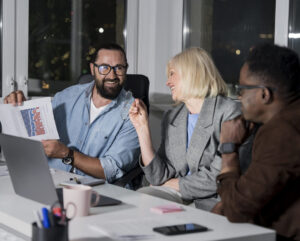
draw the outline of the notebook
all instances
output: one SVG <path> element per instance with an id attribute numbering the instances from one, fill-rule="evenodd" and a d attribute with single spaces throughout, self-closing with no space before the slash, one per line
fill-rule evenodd
<path id="1" fill-rule="evenodd" d="M 56 190 L 48 165 L 48 160 L 44 152 L 44 149 L 41 142 L 29 139 L 0 133 L 0 145 L 5 157 L 7 166 L 15 193 L 21 196 L 47 205 L 51 205 L 59 200 L 62 204 L 62 199 L 63 199 L 61 190 Z M 101 197 L 97 206 L 103 206 L 120 204 L 121 201 L 100 194 Z"/>

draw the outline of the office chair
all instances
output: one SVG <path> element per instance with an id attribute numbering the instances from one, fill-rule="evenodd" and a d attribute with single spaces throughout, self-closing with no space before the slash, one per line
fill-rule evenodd
<path id="1" fill-rule="evenodd" d="M 126 79 L 124 83 L 124 89 L 132 92 L 134 98 L 138 98 L 142 100 L 145 104 L 146 105 L 148 114 L 149 114 L 149 80 L 146 76 L 138 74 L 127 74 Z M 141 186 L 142 179 L 143 175 L 143 173 L 139 165 L 136 166 L 136 167 L 131 170 L 126 174 L 122 177 L 114 182 L 112 184 L 124 187 L 130 186 L 130 188 L 135 190 Z M 79 84 L 84 84 L 93 81 L 93 76 L 90 74 L 86 74 L 81 76 L 80 75 L 79 80 L 78 79 Z"/>

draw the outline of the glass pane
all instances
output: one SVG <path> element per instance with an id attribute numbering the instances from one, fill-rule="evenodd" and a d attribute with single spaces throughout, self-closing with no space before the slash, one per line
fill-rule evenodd
<path id="1" fill-rule="evenodd" d="M 192 46 L 202 47 L 209 52 L 214 60 L 216 65 L 225 81 L 231 86 L 238 82 L 239 72 L 248 51 L 251 46 L 260 42 L 274 42 L 275 8 L 275 0 L 219 0 L 187 0 L 185 5 L 184 24 L 183 35 L 184 33 L 184 48 Z"/>
<path id="2" fill-rule="evenodd" d="M 90 56 L 95 52 L 94 45 L 103 42 L 115 42 L 124 47 L 124 40 L 123 33 L 125 21 L 125 0 L 42 0 L 29 0 L 29 37 L 29 95 L 53 95 L 58 91 L 77 83 L 79 76 L 89 72 L 89 64 Z"/>
<path id="3" fill-rule="evenodd" d="M 291 49 L 292 47 L 300 56 L 300 1 L 298 0 L 291 0 L 290 2 L 289 21 L 289 38 L 288 45 Z"/>

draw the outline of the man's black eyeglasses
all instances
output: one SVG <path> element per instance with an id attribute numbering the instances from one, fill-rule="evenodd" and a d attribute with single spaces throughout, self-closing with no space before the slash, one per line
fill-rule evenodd
<path id="1" fill-rule="evenodd" d="M 272 91 L 276 90 L 274 88 L 268 87 L 261 85 L 235 85 L 235 89 L 238 96 L 241 96 L 243 88 L 244 89 L 253 89 L 260 88 L 264 89 L 264 88 L 269 90 L 269 91 L 273 90 Z"/>
<path id="2" fill-rule="evenodd" d="M 104 75 L 108 75 L 113 68 L 114 73 L 119 76 L 122 76 L 126 74 L 126 72 L 128 65 L 121 65 L 111 66 L 106 64 L 98 65 L 95 63 L 94 62 L 94 66 L 96 66 L 98 68 L 99 74 Z"/>

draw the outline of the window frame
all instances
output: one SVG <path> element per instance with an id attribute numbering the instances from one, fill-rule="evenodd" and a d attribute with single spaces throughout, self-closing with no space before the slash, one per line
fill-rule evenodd
<path id="1" fill-rule="evenodd" d="M 27 97 L 28 90 L 28 30 L 29 8 L 29 0 L 2 0 L 2 85 L 2 98 L 15 89 L 21 89 Z M 125 2 L 126 10 L 125 28 L 124 32 L 126 49 L 129 65 L 128 73 L 137 73 L 140 68 L 138 64 L 140 65 L 138 57 L 143 50 L 139 47 L 140 45 L 139 40 L 147 38 L 147 31 L 139 31 L 139 20 L 142 13 L 150 10 L 142 8 L 148 4 L 144 4 L 139 0 L 131 0 Z M 287 46 L 288 44 L 288 35 L 289 1 L 283 0 L 276 0 L 275 25 L 275 44 Z M 182 49 L 184 45 L 184 36 L 187 30 L 184 20 L 182 18 Z M 184 0 L 181 7 L 183 13 L 185 1 Z M 149 61 L 154 62 L 151 64 L 155 64 L 156 59 L 151 59 Z M 155 73 L 151 73 L 149 75 L 155 75 Z M 155 85 L 154 92 L 157 91 Z"/>

